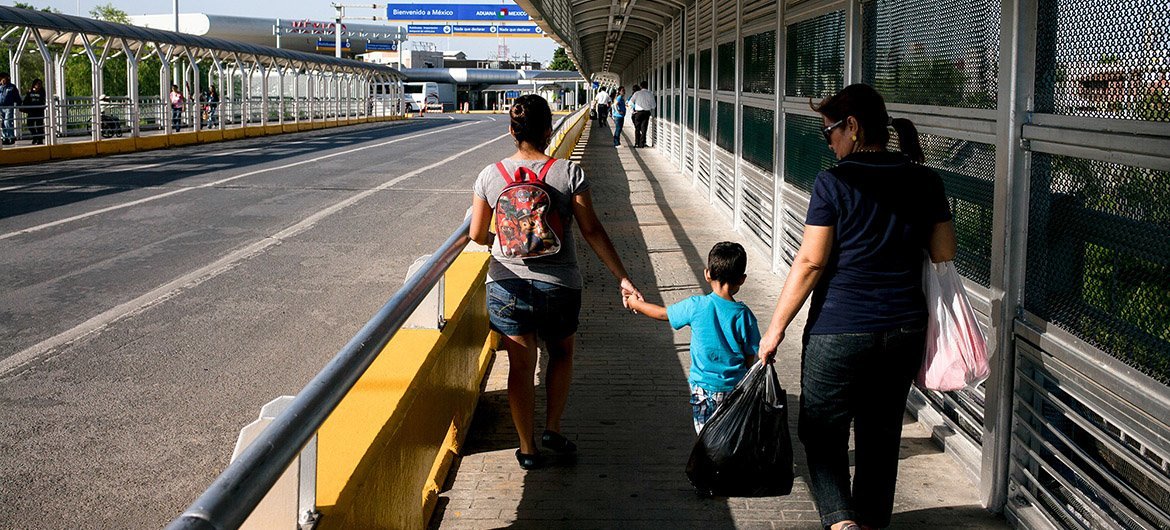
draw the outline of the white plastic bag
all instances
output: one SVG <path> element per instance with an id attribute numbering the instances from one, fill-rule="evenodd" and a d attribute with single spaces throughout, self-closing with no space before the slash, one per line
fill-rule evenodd
<path id="1" fill-rule="evenodd" d="M 925 266 L 924 283 L 929 314 L 926 350 L 922 366 L 916 382 L 927 390 L 951 391 L 977 384 L 987 378 L 990 370 L 985 338 L 979 326 L 959 275 L 952 261 L 932 263 L 927 258 Z"/>

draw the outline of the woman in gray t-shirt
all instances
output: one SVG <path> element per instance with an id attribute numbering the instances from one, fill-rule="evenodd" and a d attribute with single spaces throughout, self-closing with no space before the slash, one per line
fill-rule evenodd
<path id="1" fill-rule="evenodd" d="M 538 362 L 537 351 L 538 338 L 545 341 L 549 356 L 547 383 L 547 420 L 540 444 L 559 453 L 573 453 L 576 445 L 560 433 L 560 420 L 567 400 L 572 373 L 572 359 L 581 301 L 582 280 L 576 257 L 576 246 L 571 227 L 576 220 L 582 236 L 618 281 L 621 295 L 643 298 L 630 279 L 608 235 L 594 211 L 588 182 L 579 166 L 564 160 L 551 160 L 544 152 L 552 136 L 551 113 L 547 101 L 537 95 L 526 95 L 517 99 L 510 109 L 510 129 L 518 149 L 511 157 L 485 168 L 476 179 L 471 216 L 470 237 L 479 244 L 491 245 L 492 253 L 487 282 L 487 302 L 491 327 L 505 337 L 503 341 L 509 357 L 508 393 L 511 413 L 521 444 L 515 456 L 523 469 L 535 469 L 543 464 L 534 435 L 535 394 L 534 377 Z M 538 257 L 519 257 L 511 246 L 505 249 L 489 229 L 499 200 L 509 182 L 502 173 L 535 176 L 543 173 L 548 202 L 545 215 L 562 225 L 557 238 L 547 238 L 560 246 L 556 252 Z M 531 234 L 532 228 L 522 210 L 519 221 Z M 532 247 L 549 251 L 542 241 L 536 240 Z"/>

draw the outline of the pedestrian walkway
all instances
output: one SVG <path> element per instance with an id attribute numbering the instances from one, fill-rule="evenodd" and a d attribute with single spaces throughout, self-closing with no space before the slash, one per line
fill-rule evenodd
<path id="1" fill-rule="evenodd" d="M 585 283 L 573 388 L 563 422 L 563 432 L 580 446 L 576 462 L 560 462 L 549 468 L 526 472 L 518 467 L 513 454 L 518 443 L 510 421 L 506 391 L 507 357 L 502 351 L 493 365 L 467 441 L 441 495 L 430 526 L 436 528 L 643 528 L 668 526 L 678 528 L 818 528 L 818 517 L 806 483 L 802 448 L 796 442 L 797 481 L 790 496 L 763 498 L 698 498 L 683 473 L 694 439 L 687 382 L 689 331 L 673 332 L 667 324 L 631 314 L 622 309 L 617 285 L 594 254 L 585 249 L 579 251 Z M 633 149 L 632 126 L 621 148 L 613 148 L 609 129 L 590 125 L 575 154 L 591 181 L 596 207 L 633 279 L 649 300 L 669 304 L 704 290 L 703 269 L 709 248 L 719 240 L 747 241 L 731 230 L 729 221 L 692 190 L 690 183 L 654 149 Z M 1006 528 L 1008 524 L 979 507 L 977 492 L 960 467 L 932 443 L 929 433 L 907 416 L 893 528 Z M 770 271 L 768 256 L 747 244 L 749 251 L 748 281 L 739 295 L 766 324 L 784 280 Z M 799 339 L 783 343 L 777 364 L 793 410 L 799 399 Z M 543 398 L 538 390 L 537 433 L 543 431 Z M 799 331 L 804 325 L 802 317 L 790 329 Z"/>

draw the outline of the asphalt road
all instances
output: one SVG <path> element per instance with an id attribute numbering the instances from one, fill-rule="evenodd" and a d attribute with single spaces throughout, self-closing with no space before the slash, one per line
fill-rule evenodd
<path id="1" fill-rule="evenodd" d="M 261 406 L 275 397 L 295 394 L 400 287 L 410 262 L 436 248 L 459 225 L 470 200 L 472 183 L 480 168 L 512 152 L 503 116 L 438 116 L 397 124 L 361 126 L 0 170 L 0 524 L 0 529 L 160 528 L 180 512 L 225 468 L 240 428 L 256 418 Z"/>

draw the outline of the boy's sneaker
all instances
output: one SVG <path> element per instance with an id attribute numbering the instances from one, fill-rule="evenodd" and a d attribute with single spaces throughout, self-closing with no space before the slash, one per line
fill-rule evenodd
<path id="1" fill-rule="evenodd" d="M 577 450 L 577 446 L 565 437 L 558 433 L 547 430 L 542 434 L 542 445 L 547 448 L 562 454 L 569 453 L 575 453 Z"/>

